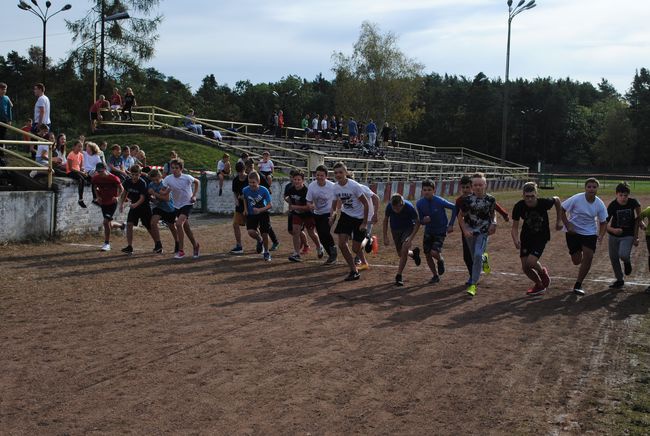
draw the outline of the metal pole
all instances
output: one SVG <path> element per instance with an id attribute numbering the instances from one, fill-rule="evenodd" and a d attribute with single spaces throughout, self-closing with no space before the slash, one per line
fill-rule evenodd
<path id="1" fill-rule="evenodd" d="M 100 67 L 100 72 L 99 83 L 100 91 L 104 86 L 104 71 L 105 63 L 104 65 L 105 47 L 104 43 L 105 29 L 105 19 L 104 21 L 105 13 L 105 4 L 104 0 L 101 0 L 101 37 L 100 42 L 101 46 Z"/>
<path id="2" fill-rule="evenodd" d="M 93 104 L 97 99 L 97 52 L 96 35 L 97 33 L 96 28 L 97 22 L 94 26 L 93 47 Z"/>
<path id="3" fill-rule="evenodd" d="M 507 135 L 508 121 L 509 99 L 509 64 L 510 52 L 511 30 L 512 17 L 510 16 L 508 20 L 507 52 L 506 55 L 506 70 L 504 88 L 503 117 L 501 151 L 501 163 L 505 164 L 507 148 Z"/>
<path id="4" fill-rule="evenodd" d="M 46 70 L 46 25 L 47 21 L 46 19 L 42 19 L 43 25 L 43 51 L 42 66 L 43 82 L 45 82 Z"/>

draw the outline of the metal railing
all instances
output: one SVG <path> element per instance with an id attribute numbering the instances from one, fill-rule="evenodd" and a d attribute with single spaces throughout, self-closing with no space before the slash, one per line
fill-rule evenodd
<path id="1" fill-rule="evenodd" d="M 33 141 L 15 140 L 4 140 L 0 141 L 2 144 L 25 145 L 48 145 L 48 166 L 37 166 L 36 162 L 26 157 L 5 148 L 1 150 L 3 152 L 21 161 L 31 165 L 32 166 L 6 166 L 0 167 L 0 170 L 10 171 L 47 172 L 48 176 L 48 181 L 47 183 L 48 189 L 51 189 L 53 182 L 52 154 L 55 143 L 43 139 L 32 133 L 24 131 L 8 124 L 0 122 L 0 126 L 5 128 L 9 131 L 25 136 L 30 137 Z"/>

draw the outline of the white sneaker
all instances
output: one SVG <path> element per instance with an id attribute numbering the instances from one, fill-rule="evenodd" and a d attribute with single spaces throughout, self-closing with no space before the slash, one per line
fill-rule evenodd
<path id="1" fill-rule="evenodd" d="M 101 250 L 102 251 L 110 251 L 111 249 L 111 245 L 106 243 L 102 245 Z"/>

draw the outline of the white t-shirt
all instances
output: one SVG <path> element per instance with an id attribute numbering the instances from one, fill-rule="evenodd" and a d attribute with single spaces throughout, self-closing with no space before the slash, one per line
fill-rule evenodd
<path id="1" fill-rule="evenodd" d="M 312 128 L 313 130 L 317 130 L 319 125 L 318 118 L 313 118 L 312 123 Z"/>
<path id="2" fill-rule="evenodd" d="M 41 144 L 43 145 L 38 145 L 36 153 L 36 162 L 42 165 L 46 165 L 48 164 L 49 154 L 49 145 L 45 145 Z M 41 157 L 42 155 L 44 151 L 45 153 L 46 158 L 44 159 Z"/>
<path id="3" fill-rule="evenodd" d="M 258 166 L 260 171 L 267 172 L 273 172 L 274 168 L 274 164 L 273 164 L 272 160 L 267 160 L 269 161 L 265 162 L 261 159 Z"/>
<path id="4" fill-rule="evenodd" d="M 366 194 L 362 186 L 357 182 L 351 179 L 347 179 L 347 183 L 342 186 L 338 183 L 335 184 L 333 189 L 335 198 L 338 198 L 342 204 L 342 212 L 351 217 L 359 219 L 364 219 L 364 205 L 360 202 L 359 197 L 367 195 Z M 369 213 L 367 217 L 371 217 Z"/>
<path id="5" fill-rule="evenodd" d="M 44 124 L 48 125 L 51 124 L 50 115 L 50 102 L 48 96 L 43 95 L 38 98 L 34 108 L 34 113 L 33 122 L 37 124 Z M 44 109 L 44 114 L 43 119 L 40 119 L 40 109 L 42 106 Z"/>
<path id="6" fill-rule="evenodd" d="M 83 162 L 84 170 L 87 172 L 94 172 L 96 168 L 96 164 L 102 162 L 101 153 L 95 155 L 91 155 L 84 151 L 83 154 L 84 157 Z"/>
<path id="7" fill-rule="evenodd" d="M 372 201 L 372 198 L 374 194 L 371 189 L 367 186 L 362 184 L 360 184 L 361 187 L 365 196 L 366 196 L 369 205 L 368 214 L 368 220 L 370 221 L 372 218 L 374 214 L 374 205 Z"/>
<path id="8" fill-rule="evenodd" d="M 188 174 L 182 174 L 178 177 L 175 177 L 172 173 L 164 178 L 163 183 L 166 186 L 170 188 L 171 194 L 175 208 L 179 209 L 185 206 L 192 205 L 191 199 L 193 192 L 193 184 L 196 179 Z"/>
<path id="9" fill-rule="evenodd" d="M 221 171 L 225 170 L 225 162 L 223 160 L 219 160 L 217 164 L 217 172 L 221 172 Z"/>
<path id="10" fill-rule="evenodd" d="M 562 203 L 562 207 L 569 215 L 569 221 L 574 227 L 577 234 L 585 236 L 598 235 L 598 224 L 606 221 L 608 214 L 607 209 L 603 201 L 598 197 L 591 203 L 587 202 L 585 193 L 580 193 L 574 195 Z"/>
<path id="11" fill-rule="evenodd" d="M 331 213 L 332 202 L 334 199 L 334 183 L 328 180 L 327 179 L 324 186 L 320 186 L 316 180 L 313 180 L 308 186 L 308 190 L 306 198 L 307 201 L 313 203 L 315 207 L 314 214 L 319 215 L 326 215 Z"/>
<path id="12" fill-rule="evenodd" d="M 321 122 L 321 129 L 323 130 L 327 130 L 328 128 L 328 121 L 324 119 Z"/>

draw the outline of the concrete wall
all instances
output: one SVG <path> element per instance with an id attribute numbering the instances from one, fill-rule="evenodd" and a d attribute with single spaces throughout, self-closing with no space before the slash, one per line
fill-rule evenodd
<path id="1" fill-rule="evenodd" d="M 53 192 L 31 191 L 8 191 L 0 193 L 0 242 L 13 242 L 36 239 L 45 239 L 50 236 L 52 228 L 52 209 L 54 205 L 55 196 Z"/>
<path id="2" fill-rule="evenodd" d="M 228 214 L 233 214 L 235 202 L 232 190 L 232 180 L 224 180 L 223 191 L 221 196 L 219 196 L 219 189 L 217 176 L 211 175 L 207 176 L 207 209 L 209 213 Z M 288 181 L 287 179 L 281 180 L 276 179 L 273 182 L 271 190 L 272 202 L 272 206 L 271 213 L 283 213 L 288 212 L 288 206 L 282 196 L 284 187 Z"/>

